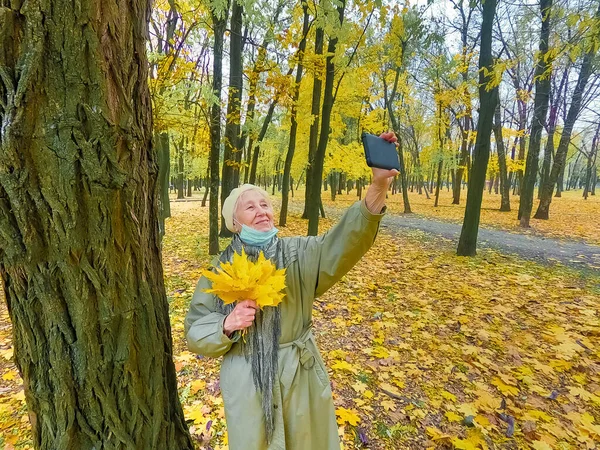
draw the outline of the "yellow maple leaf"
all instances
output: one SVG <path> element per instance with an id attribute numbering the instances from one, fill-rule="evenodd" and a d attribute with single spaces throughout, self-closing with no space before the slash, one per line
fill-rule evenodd
<path id="1" fill-rule="evenodd" d="M 494 377 L 491 382 L 491 384 L 495 385 L 500 391 L 503 395 L 508 396 L 514 396 L 518 395 L 519 391 L 517 387 L 506 384 L 503 380 L 498 377 Z"/>
<path id="2" fill-rule="evenodd" d="M 454 437 L 451 441 L 454 446 L 454 448 L 462 450 L 477 450 L 479 449 L 478 445 L 474 444 L 470 441 L 466 439 L 462 439 Z"/>
<path id="3" fill-rule="evenodd" d="M 255 262 L 250 261 L 242 248 L 241 254 L 235 253 L 231 262 L 223 263 L 215 271 L 205 270 L 202 274 L 212 282 L 212 287 L 203 291 L 217 295 L 225 304 L 246 300 L 254 300 L 260 308 L 267 306 L 277 306 L 283 299 L 284 295 L 286 269 L 279 269 L 261 253 Z"/>
<path id="4" fill-rule="evenodd" d="M 193 381 L 190 386 L 190 392 L 192 395 L 197 393 L 198 391 L 202 390 L 206 387 L 206 383 L 205 380 L 199 379 L 194 381 Z"/>
<path id="5" fill-rule="evenodd" d="M 449 401 L 456 402 L 457 400 L 456 396 L 453 394 L 445 390 L 442 390 L 440 393 L 442 397 Z"/>
<path id="6" fill-rule="evenodd" d="M 451 422 L 461 422 L 463 419 L 463 417 L 459 415 L 452 411 L 447 411 L 445 414 L 446 418 Z"/>
<path id="7" fill-rule="evenodd" d="M 535 450 L 552 450 L 552 448 L 547 442 L 537 440 L 532 442 L 532 448 Z"/>
<path id="8" fill-rule="evenodd" d="M 355 370 L 354 366 L 349 363 L 345 361 L 337 361 L 336 363 L 332 365 L 332 369 L 337 370 L 346 370 L 351 372 L 355 372 Z"/>
<path id="9" fill-rule="evenodd" d="M 382 401 L 381 402 L 381 406 L 387 411 L 395 411 L 396 409 L 395 403 L 393 401 L 389 400 L 384 400 Z"/>
<path id="10" fill-rule="evenodd" d="M 344 425 L 342 424 L 347 423 L 353 426 L 357 426 L 360 422 L 360 418 L 355 410 L 351 409 L 347 409 L 342 407 L 336 409 L 337 421 L 339 425 Z"/>

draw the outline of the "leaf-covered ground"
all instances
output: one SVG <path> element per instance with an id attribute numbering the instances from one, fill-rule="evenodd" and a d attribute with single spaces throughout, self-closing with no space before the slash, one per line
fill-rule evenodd
<path id="1" fill-rule="evenodd" d="M 414 232 L 403 236 L 380 235 L 375 245 L 353 271 L 315 303 L 315 333 L 330 373 L 344 448 L 399 449 L 587 449 L 600 448 L 600 385 L 600 275 L 572 271 L 560 266 L 545 267 L 489 251 L 481 251 L 476 259 L 455 257 L 455 243 Z M 195 356 L 186 350 L 183 333 L 183 320 L 199 274 L 207 264 L 207 208 L 201 208 L 199 202 L 172 202 L 173 217 L 168 220 L 163 253 L 181 398 L 199 448 L 226 448 L 226 429 L 218 382 L 219 361 Z M 21 381 L 13 365 L 8 316 L 3 300 L 0 315 L 0 447 L 24 449 L 31 446 Z M 306 222 L 294 215 L 281 235 L 305 235 Z M 326 228 L 332 224 L 326 219 L 321 227 Z"/>
<path id="2" fill-rule="evenodd" d="M 583 240 L 589 243 L 600 244 L 600 195 L 589 196 L 587 200 L 582 199 L 582 190 L 563 191 L 561 198 L 553 198 L 550 208 L 550 220 L 540 220 L 532 218 L 530 222 L 531 228 L 526 230 L 520 227 L 517 218 L 517 214 L 519 206 L 519 196 L 510 196 L 511 212 L 500 212 L 500 195 L 492 193 L 484 192 L 481 214 L 481 225 L 519 233 L 544 235 L 550 237 Z M 452 193 L 443 188 L 440 192 L 438 207 L 434 207 L 434 195 L 429 200 L 424 193 L 419 195 L 415 192 L 409 192 L 409 200 L 413 213 L 429 218 L 453 222 L 462 224 L 467 191 L 462 190 L 460 205 L 452 205 Z M 335 202 L 331 201 L 330 192 L 324 192 L 323 199 L 326 205 L 336 207 L 347 206 L 356 200 L 356 190 L 336 196 Z M 387 202 L 393 212 L 403 212 L 403 202 L 401 194 L 390 195 Z M 539 202 L 535 199 L 532 217 L 537 208 Z"/>

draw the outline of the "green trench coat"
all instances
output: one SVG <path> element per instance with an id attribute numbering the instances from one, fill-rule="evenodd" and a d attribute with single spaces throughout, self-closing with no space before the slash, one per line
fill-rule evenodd
<path id="1" fill-rule="evenodd" d="M 185 322 L 186 337 L 190 351 L 210 357 L 224 356 L 221 367 L 220 378 L 231 450 L 339 450 L 340 446 L 329 378 L 312 333 L 312 309 L 314 299 L 326 291 L 354 266 L 373 244 L 383 214 L 371 214 L 362 200 L 350 207 L 335 226 L 322 236 L 282 238 L 286 265 L 286 295 L 281 304 L 281 335 L 278 356 L 279 383 L 274 384 L 275 431 L 270 446 L 266 442 L 260 392 L 256 391 L 252 378 L 251 365 L 244 359 L 237 331 L 230 340 L 223 332 L 225 316 L 216 312 L 215 297 L 202 291 L 211 285 L 204 276 L 199 280 Z"/>

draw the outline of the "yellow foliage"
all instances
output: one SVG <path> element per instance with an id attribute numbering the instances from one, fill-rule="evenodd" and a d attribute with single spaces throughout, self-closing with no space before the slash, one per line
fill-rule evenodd
<path id="1" fill-rule="evenodd" d="M 246 300 L 254 300 L 260 308 L 267 306 L 277 306 L 282 300 L 285 294 L 281 291 L 285 290 L 285 269 L 277 269 L 271 261 L 265 258 L 264 253 L 260 253 L 256 262 L 251 262 L 242 248 L 241 254 L 235 253 L 231 263 L 222 263 L 216 272 L 205 270 L 202 274 L 212 282 L 212 287 L 204 291 L 217 295 L 225 304 Z"/>
<path id="2" fill-rule="evenodd" d="M 337 421 L 339 425 L 344 425 L 342 424 L 347 423 L 353 426 L 357 426 L 360 422 L 360 418 L 356 410 L 352 409 L 348 409 L 341 407 L 336 409 Z"/>

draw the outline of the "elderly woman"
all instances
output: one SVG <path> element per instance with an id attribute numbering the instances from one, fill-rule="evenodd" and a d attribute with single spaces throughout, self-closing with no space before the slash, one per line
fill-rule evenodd
<path id="1" fill-rule="evenodd" d="M 278 238 L 273 219 L 273 210 L 267 193 L 258 187 L 247 184 L 233 190 L 224 203 L 222 212 L 227 228 L 235 233 L 231 243 L 222 253 L 214 265 L 229 261 L 243 248 L 250 258 L 256 258 L 261 251 L 280 268 L 286 268 L 286 296 L 278 307 L 258 309 L 256 303 L 249 300 L 227 305 L 214 295 L 205 292 L 211 282 L 203 276 L 199 281 L 185 323 L 186 337 L 190 351 L 210 357 L 224 356 L 221 367 L 220 382 L 229 434 L 229 447 L 233 450 L 339 450 L 339 440 L 330 382 L 312 332 L 312 310 L 314 299 L 325 292 L 353 267 L 371 246 L 378 231 L 388 188 L 397 171 L 374 168 L 372 182 L 363 201 L 353 205 L 345 212 L 338 223 L 322 236 L 308 237 Z M 380 136 L 393 143 L 396 139 L 394 133 L 385 133 Z M 244 339 L 240 339 L 242 329 L 247 331 Z"/>

